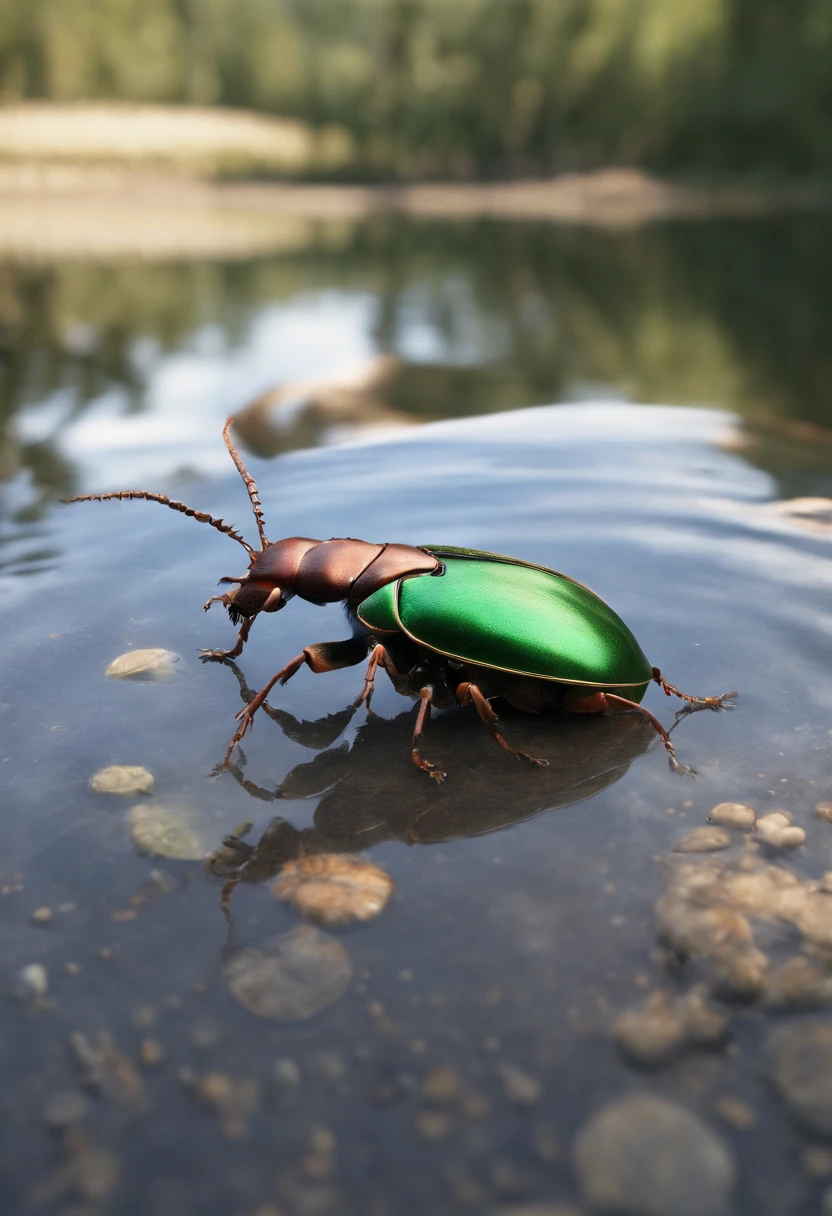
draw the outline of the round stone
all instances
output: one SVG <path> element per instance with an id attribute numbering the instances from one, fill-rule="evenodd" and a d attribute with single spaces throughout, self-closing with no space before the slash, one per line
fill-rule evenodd
<path id="1" fill-rule="evenodd" d="M 224 977 L 231 994 L 250 1012 L 261 1018 L 289 1021 L 307 1019 L 336 1002 L 348 988 L 352 972 L 350 957 L 344 946 L 334 937 L 310 925 L 299 925 L 288 932 L 259 946 L 243 949 L 225 965 Z"/>
<path id="2" fill-rule="evenodd" d="M 292 903 L 301 914 L 326 925 L 341 925 L 355 920 L 367 921 L 378 915 L 385 907 L 394 888 L 394 882 L 384 870 L 360 857 L 340 854 L 320 854 L 307 856 L 286 863 L 272 889 L 277 898 Z"/>
<path id="3" fill-rule="evenodd" d="M 744 804 L 733 802 L 724 802 L 713 807 L 709 813 L 708 817 L 711 822 L 727 827 L 742 829 L 748 829 L 753 827 L 756 821 L 756 814 L 752 808 Z"/>
<path id="4" fill-rule="evenodd" d="M 635 1094 L 609 1103 L 593 1114 L 578 1135 L 574 1147 L 575 1164 L 584 1200 L 597 1216 L 719 1216 L 729 1216 L 736 1171 L 729 1151 L 723 1140 L 692 1113 L 672 1102 L 647 1094 Z"/>
<path id="5" fill-rule="evenodd" d="M 199 832 L 196 812 L 190 808 L 166 803 L 144 803 L 134 806 L 127 814 L 128 829 L 135 846 L 145 854 L 183 860 L 203 860 L 209 850 L 208 842 Z"/>
<path id="6" fill-rule="evenodd" d="M 90 779 L 89 785 L 93 792 L 128 796 L 152 793 L 154 786 L 154 776 L 146 769 L 140 766 L 126 765 L 112 765 L 97 771 Z"/>

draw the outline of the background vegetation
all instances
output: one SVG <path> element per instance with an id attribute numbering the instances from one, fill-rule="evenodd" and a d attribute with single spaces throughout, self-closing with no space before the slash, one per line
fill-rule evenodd
<path id="1" fill-rule="evenodd" d="M 355 174 L 462 177 L 551 172 L 619 163 L 636 163 L 665 170 L 822 176 L 832 175 L 832 4 L 827 0 L 168 0 L 4 0 L 0 8 L 0 100 L 104 99 L 243 107 L 302 119 L 314 127 L 345 126 L 356 150 L 349 170 Z"/>

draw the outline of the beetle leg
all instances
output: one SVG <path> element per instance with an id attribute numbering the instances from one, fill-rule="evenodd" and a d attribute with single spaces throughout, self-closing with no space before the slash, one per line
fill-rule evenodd
<path id="1" fill-rule="evenodd" d="M 675 696 L 689 704 L 691 710 L 706 709 L 718 711 L 722 709 L 729 710 L 734 708 L 733 702 L 739 695 L 737 691 L 728 692 L 719 696 L 704 697 L 688 695 L 682 692 L 665 679 L 658 668 L 652 667 L 653 679 L 663 690 L 667 696 Z"/>
<path id="2" fill-rule="evenodd" d="M 374 691 L 374 684 L 376 672 L 379 665 L 385 666 L 385 653 L 383 645 L 377 644 L 371 653 L 365 676 L 363 691 L 354 703 L 357 709 L 362 703 L 366 704 L 367 714 L 371 716 L 371 702 Z"/>
<path id="3" fill-rule="evenodd" d="M 315 675 L 358 664 L 366 657 L 367 647 L 365 638 L 351 638 L 344 641 L 315 644 L 307 647 L 271 678 L 267 683 L 234 718 L 241 724 L 231 741 L 223 759 L 215 772 L 226 768 L 234 749 L 246 734 L 258 709 L 262 706 L 273 687 L 278 683 L 283 685 L 306 664 Z"/>
<path id="4" fill-rule="evenodd" d="M 201 650 L 201 659 L 202 663 L 215 661 L 220 662 L 238 657 L 241 653 L 247 639 L 255 618 L 251 617 L 243 620 L 235 646 L 231 649 L 225 651 L 217 650 Z M 212 599 L 224 599 L 221 595 Z M 214 600 L 209 600 L 207 607 Z"/>
<path id="5" fill-rule="evenodd" d="M 440 783 L 444 780 L 446 774 L 421 755 L 418 743 L 422 733 L 425 721 L 430 712 L 430 706 L 434 691 L 433 686 L 428 684 L 419 690 L 420 705 L 413 733 L 411 754 L 413 762 L 422 770 L 428 772 L 432 779 Z"/>
<path id="6" fill-rule="evenodd" d="M 681 776 L 688 775 L 697 778 L 695 770 L 680 763 L 677 758 L 675 750 L 667 732 L 659 720 L 644 706 L 608 692 L 599 691 L 585 696 L 574 696 L 565 702 L 563 708 L 569 712 L 583 713 L 614 712 L 636 712 L 648 719 L 661 739 L 668 754 L 671 770 Z"/>
<path id="7" fill-rule="evenodd" d="M 520 759 L 524 759 L 539 767 L 547 767 L 550 763 L 546 759 L 534 757 L 511 746 L 504 737 L 496 728 L 498 717 L 487 699 L 474 683 L 464 682 L 457 687 L 456 696 L 462 706 L 473 703 L 481 719 L 487 727 L 493 739 L 503 750 Z"/>

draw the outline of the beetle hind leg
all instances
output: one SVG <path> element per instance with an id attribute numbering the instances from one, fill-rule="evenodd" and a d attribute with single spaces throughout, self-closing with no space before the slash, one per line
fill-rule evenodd
<path id="1" fill-rule="evenodd" d="M 649 721 L 661 740 L 667 753 L 671 770 L 681 776 L 690 776 L 697 779 L 695 770 L 679 762 L 675 750 L 668 733 L 658 719 L 642 705 L 608 692 L 599 691 L 586 695 L 577 695 L 573 693 L 563 704 L 564 711 L 578 713 L 603 713 L 630 712 L 639 713 Z"/>
<path id="2" fill-rule="evenodd" d="M 503 750 L 519 759 L 523 759 L 537 767 L 548 767 L 549 761 L 545 759 L 536 757 L 512 747 L 505 738 L 496 728 L 498 717 L 487 699 L 475 683 L 464 682 L 457 687 L 456 697 L 462 706 L 473 703 L 481 719 L 488 729 L 493 739 Z"/>
<path id="3" fill-rule="evenodd" d="M 675 696 L 687 703 L 687 712 L 693 712 L 703 709 L 709 709 L 714 711 L 735 709 L 734 702 L 739 695 L 737 691 L 728 692 L 719 696 L 702 697 L 686 694 L 668 682 L 657 667 L 652 667 L 653 679 L 663 690 L 667 696 Z"/>

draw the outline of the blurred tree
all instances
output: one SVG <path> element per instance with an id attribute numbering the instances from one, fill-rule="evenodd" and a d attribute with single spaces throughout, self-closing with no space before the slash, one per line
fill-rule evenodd
<path id="1" fill-rule="evenodd" d="M 119 99 L 242 106 L 299 117 L 316 126 L 338 123 L 350 129 L 360 153 L 354 172 L 384 175 L 462 175 L 557 171 L 564 168 L 635 162 L 664 167 L 828 175 L 832 168 L 832 4 L 826 0 L 572 0 L 195 0 L 5 0 L 0 7 L 0 98 Z"/>

